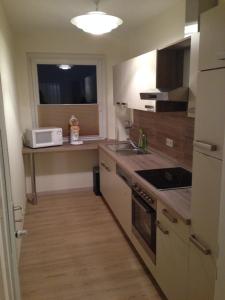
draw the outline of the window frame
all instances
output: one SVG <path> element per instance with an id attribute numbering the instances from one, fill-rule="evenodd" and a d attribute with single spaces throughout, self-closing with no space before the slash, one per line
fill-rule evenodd
<path id="1" fill-rule="evenodd" d="M 40 103 L 39 90 L 38 77 L 37 64 L 60 64 L 83 65 L 92 65 L 96 66 L 97 94 L 97 104 L 88 104 L 91 105 L 98 105 L 99 121 L 99 136 L 103 138 L 107 138 L 106 121 L 106 101 L 105 78 L 105 59 L 104 55 L 82 54 L 53 54 L 49 53 L 45 54 L 41 53 L 27 53 L 28 60 L 29 72 L 30 98 L 32 113 L 32 127 L 38 127 L 38 105 L 42 105 Z M 85 104 L 69 104 L 74 106 L 79 105 L 87 105 Z M 46 106 L 53 104 L 42 104 Z M 59 104 L 64 106 L 68 104 Z"/>

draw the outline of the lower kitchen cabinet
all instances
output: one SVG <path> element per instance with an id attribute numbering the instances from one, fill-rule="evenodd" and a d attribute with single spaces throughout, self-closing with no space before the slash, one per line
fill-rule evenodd
<path id="1" fill-rule="evenodd" d="M 160 214 L 162 210 L 158 206 L 157 215 L 157 237 L 156 260 L 156 278 L 159 285 L 162 290 L 169 300 L 187 300 L 187 293 L 188 271 L 188 264 L 189 246 L 188 239 L 183 239 L 174 231 L 173 226 L 177 224 L 179 229 L 180 221 L 175 218 L 171 217 L 171 221 L 176 223 L 172 223 L 172 226 L 168 225 L 170 221 L 165 222 Z"/>
<path id="2" fill-rule="evenodd" d="M 214 285 L 216 278 L 216 267 L 211 255 L 206 255 L 193 245 L 191 243 L 190 247 L 189 260 L 189 269 L 188 292 L 188 300 L 214 300 Z"/>
<path id="3" fill-rule="evenodd" d="M 115 173 L 114 184 L 114 213 L 117 219 L 129 238 L 131 238 L 132 228 L 132 218 L 131 220 L 132 213 L 131 209 L 132 211 L 131 204 L 132 206 L 131 197 L 131 190 L 129 186 L 117 175 Z"/>
<path id="4" fill-rule="evenodd" d="M 115 187 L 113 183 L 115 178 L 116 162 L 109 157 L 105 152 L 101 151 L 100 152 L 100 189 L 103 196 L 107 203 L 114 212 L 114 195 Z"/>
<path id="5" fill-rule="evenodd" d="M 131 217 L 132 216 L 131 209 L 131 190 L 129 186 L 116 174 L 116 162 L 104 152 L 100 150 L 100 186 L 101 192 L 105 200 L 111 209 L 114 215 L 129 238 L 131 237 L 131 226 L 132 222 Z"/>

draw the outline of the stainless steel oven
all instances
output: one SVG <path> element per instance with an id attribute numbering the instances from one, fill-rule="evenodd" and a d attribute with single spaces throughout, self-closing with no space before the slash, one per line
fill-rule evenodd
<path id="1" fill-rule="evenodd" d="M 133 233 L 146 251 L 154 263 L 156 262 L 156 204 L 154 200 L 140 187 L 136 183 L 132 187 L 132 231 Z"/>

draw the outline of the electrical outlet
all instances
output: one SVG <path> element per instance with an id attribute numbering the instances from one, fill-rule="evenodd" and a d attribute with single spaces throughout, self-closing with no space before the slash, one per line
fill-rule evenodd
<path id="1" fill-rule="evenodd" d="M 166 145 L 171 148 L 175 147 L 174 146 L 174 141 L 172 139 L 168 138 L 166 138 Z"/>

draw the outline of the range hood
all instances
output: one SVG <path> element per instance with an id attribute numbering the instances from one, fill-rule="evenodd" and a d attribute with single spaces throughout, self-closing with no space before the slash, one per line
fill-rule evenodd
<path id="1" fill-rule="evenodd" d="M 189 91 L 190 90 L 186 87 L 181 87 L 174 89 L 170 90 L 162 89 L 152 89 L 146 92 L 140 93 L 140 97 L 142 101 L 148 100 L 145 106 L 146 111 L 157 112 L 163 112 L 182 111 L 186 111 L 187 109 L 187 103 Z"/>
<path id="2" fill-rule="evenodd" d="M 192 95 L 192 87 L 189 80 L 190 76 L 190 70 L 191 48 L 192 40 L 191 35 L 199 31 L 200 27 L 199 22 L 201 13 L 217 5 L 218 0 L 186 0 L 186 13 L 184 33 L 185 38 L 164 48 L 157 50 L 156 86 L 156 88 L 146 91 L 141 91 L 140 96 L 141 105 L 146 111 L 157 112 L 168 112 L 187 111 L 189 96 L 189 90 L 188 86 L 190 86 L 190 95 Z M 192 71 L 192 78 L 193 76 L 193 69 Z"/>

